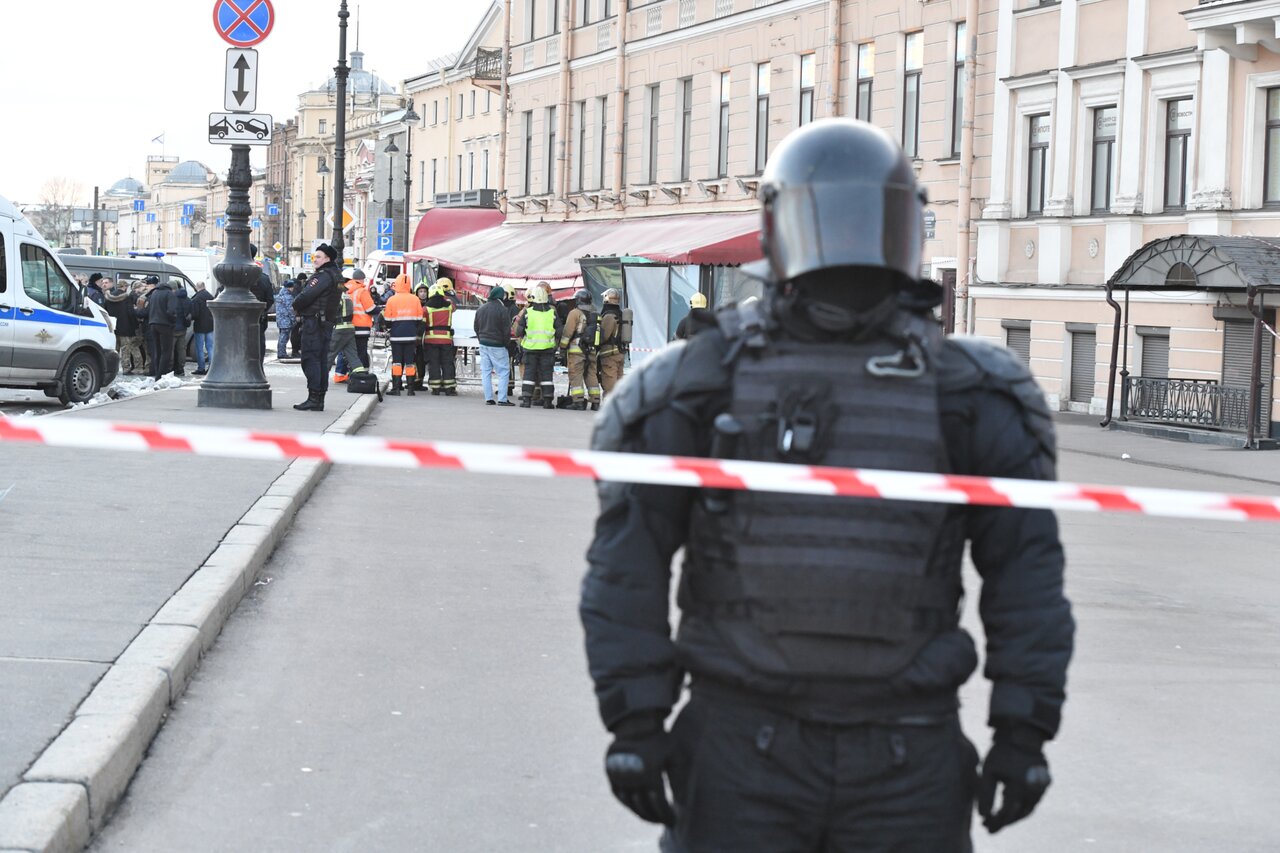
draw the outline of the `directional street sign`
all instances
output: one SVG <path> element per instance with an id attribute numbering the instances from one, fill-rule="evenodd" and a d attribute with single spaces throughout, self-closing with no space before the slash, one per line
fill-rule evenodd
<path id="1" fill-rule="evenodd" d="M 233 49 L 227 50 L 225 95 L 224 96 L 224 108 L 229 111 L 251 113 L 256 109 L 258 66 L 258 51 L 251 49 Z"/>
<path id="2" fill-rule="evenodd" d="M 251 221 L 251 227 L 255 229 L 260 229 L 262 226 L 262 221 L 256 218 Z"/>
<path id="3" fill-rule="evenodd" d="M 180 224 L 183 226 L 189 226 L 191 223 L 191 217 L 185 215 L 180 217 Z"/>
<path id="4" fill-rule="evenodd" d="M 234 47 L 250 47 L 261 42 L 269 35 L 274 24 L 274 11 L 271 0 L 215 0 L 213 12 L 213 22 L 218 35 Z"/>
<path id="5" fill-rule="evenodd" d="M 209 142 L 215 144 L 233 145 L 238 144 L 266 146 L 271 143 L 273 124 L 272 116 L 267 114 L 221 113 L 210 113 L 209 118 Z"/>
<path id="6" fill-rule="evenodd" d="M 379 218 L 377 221 L 377 232 L 379 236 L 393 234 L 394 226 L 394 220 L 389 218 Z"/>
<path id="7" fill-rule="evenodd" d="M 151 223 L 156 221 L 156 214 L 153 212 L 146 214 L 145 221 Z"/>
<path id="8" fill-rule="evenodd" d="M 268 216 L 278 216 L 280 212 L 279 205 L 272 204 L 267 206 L 267 212 Z"/>
<path id="9" fill-rule="evenodd" d="M 215 218 L 215 224 L 216 228 L 221 229 L 225 228 L 226 224 L 226 216 L 220 216 Z"/>
<path id="10" fill-rule="evenodd" d="M 377 239 L 377 249 L 380 250 L 390 251 L 392 248 L 392 237 L 389 235 L 379 235 Z"/>
<path id="11" fill-rule="evenodd" d="M 133 201 L 133 211 L 137 212 L 141 212 L 145 210 L 145 200 L 139 199 Z"/>
<path id="12" fill-rule="evenodd" d="M 195 208 L 194 204 L 184 204 L 182 208 L 182 216 L 189 217 L 193 215 Z"/>

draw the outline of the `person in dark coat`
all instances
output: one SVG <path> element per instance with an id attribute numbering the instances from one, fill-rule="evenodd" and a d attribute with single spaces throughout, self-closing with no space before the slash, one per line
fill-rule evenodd
<path id="1" fill-rule="evenodd" d="M 207 375 L 212 359 L 214 318 L 208 303 L 214 298 L 208 291 L 204 282 L 196 282 L 196 295 L 191 300 L 193 339 L 197 365 L 194 375 Z"/>
<path id="2" fill-rule="evenodd" d="M 186 290 L 185 280 L 175 278 L 172 283 L 175 326 L 174 324 L 172 347 L 174 375 L 178 377 L 185 377 L 186 349 L 186 341 L 187 331 L 191 324 L 192 316 L 191 300 Z"/>
<path id="3" fill-rule="evenodd" d="M 145 371 L 145 358 L 135 345 L 135 339 L 139 332 L 139 323 L 134 310 L 134 297 L 131 289 L 126 282 L 117 282 L 113 288 L 105 292 L 106 303 L 104 307 L 113 319 L 118 351 L 121 357 L 121 370 L 123 375 L 133 375 Z"/>
<path id="4" fill-rule="evenodd" d="M 260 331 L 259 341 L 260 345 L 259 351 L 260 363 L 265 363 L 266 332 L 269 324 L 268 315 L 274 302 L 274 288 L 269 275 L 264 267 L 260 267 L 258 279 L 250 286 L 250 290 L 256 299 L 265 306 L 259 319 Z M 258 253 L 257 246 L 250 244 L 251 255 L 256 258 Z"/>
<path id="5" fill-rule="evenodd" d="M 147 319 L 149 331 L 149 343 L 151 355 L 151 376 L 158 380 L 173 369 L 173 342 L 174 328 L 177 322 L 174 295 L 170 285 L 153 276 L 148 278 L 148 282 L 154 282 L 154 286 L 147 298 Z"/>
<path id="6" fill-rule="evenodd" d="M 86 296 L 98 305 L 105 308 L 106 302 L 105 294 L 99 282 L 105 278 L 101 273 L 95 272 L 90 275 L 86 289 Z"/>
<path id="7" fill-rule="evenodd" d="M 340 313 L 343 278 L 336 262 L 340 255 L 332 245 L 322 244 L 314 250 L 319 265 L 303 290 L 294 300 L 294 310 L 303 327 L 301 355 L 302 367 L 308 386 L 308 400 L 293 407 L 300 411 L 323 411 L 324 401 L 328 386 L 328 364 L 327 359 L 333 326 Z"/>

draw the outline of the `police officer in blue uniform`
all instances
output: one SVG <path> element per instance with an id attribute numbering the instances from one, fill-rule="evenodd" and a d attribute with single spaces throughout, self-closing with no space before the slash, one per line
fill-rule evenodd
<path id="1" fill-rule="evenodd" d="M 968 851 L 974 805 L 991 833 L 1030 814 L 1051 781 L 1042 747 L 1058 730 L 1075 627 L 1063 589 L 1064 558 L 1055 518 L 1050 511 L 602 483 L 601 506 L 579 608 L 602 721 L 614 736 L 604 765 L 614 796 L 645 820 L 666 824 L 664 851 Z M 1056 452 L 1050 414 L 1032 377 L 1009 351 L 971 338 L 945 338 L 933 317 L 942 290 L 920 279 L 924 196 L 897 142 L 869 123 L 828 118 L 792 133 L 770 159 L 760 186 L 767 296 L 718 312 L 715 325 L 667 348 L 628 376 L 605 402 L 592 443 L 601 450 L 1037 479 L 1054 478 Z M 957 691 L 978 665 L 975 642 L 960 624 L 963 552 L 967 542 L 980 577 L 993 746 L 983 761 L 959 728 Z M 677 596 L 681 615 L 674 639 L 669 626 L 671 559 L 682 546 L 686 553 Z M 672 725 L 668 718 L 686 688 L 690 699 Z"/>

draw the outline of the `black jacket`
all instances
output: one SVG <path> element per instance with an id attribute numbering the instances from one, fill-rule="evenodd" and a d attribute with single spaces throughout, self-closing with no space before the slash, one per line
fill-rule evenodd
<path id="1" fill-rule="evenodd" d="M 723 672 L 739 666 L 734 649 L 713 645 L 690 650 L 678 646 L 671 636 L 669 606 L 673 556 L 686 542 L 696 490 L 669 486 L 601 484 L 601 505 L 582 589 L 580 614 L 586 633 L 587 656 L 603 720 L 611 730 L 629 716 L 655 713 L 665 716 L 679 699 L 685 673 Z M 1027 724 L 1049 737 L 1056 733 L 1065 692 L 1065 673 L 1073 648 L 1074 623 L 1063 590 L 1064 557 L 1052 511 L 958 505 L 949 510 L 946 524 L 957 524 L 970 543 L 972 560 L 983 580 L 979 606 L 987 641 L 985 674 L 993 683 L 989 714 L 992 725 Z M 727 358 L 731 341 L 715 327 L 667 350 L 627 376 L 607 401 L 596 428 L 596 449 L 703 457 L 711 456 L 711 423 L 730 403 L 733 358 Z M 1047 408 L 1032 416 L 1005 378 L 971 368 L 947 372 L 967 378 L 962 382 L 944 378 L 946 364 L 939 364 L 939 412 L 952 472 L 1029 479 L 1053 479 L 1054 457 Z M 784 703 L 789 714 L 808 699 L 828 710 L 824 682 L 777 681 L 767 693 L 752 692 L 763 704 Z M 850 717 L 864 719 L 885 703 L 903 698 L 899 688 L 885 681 L 881 700 L 870 694 L 861 708 L 846 708 Z M 960 363 L 965 357 L 960 346 L 948 341 L 940 355 Z M 658 370 L 667 370 L 670 380 L 660 382 Z"/>
<path id="2" fill-rule="evenodd" d="M 511 325 L 511 317 L 507 307 L 503 301 L 495 299 L 489 299 L 476 313 L 474 323 L 474 332 L 480 344 L 484 346 L 499 347 L 506 347 L 510 339 Z"/>
<path id="3" fill-rule="evenodd" d="M 294 300 L 294 312 L 300 317 L 309 318 L 322 318 L 329 322 L 334 322 L 339 312 L 342 287 L 342 278 L 340 270 L 333 261 L 320 266 Z"/>
<path id="4" fill-rule="evenodd" d="M 263 303 L 267 306 L 260 316 L 260 324 L 264 329 L 268 324 L 268 314 L 274 302 L 274 291 L 270 278 L 265 270 L 261 270 L 257 281 L 250 287 L 250 291 L 258 301 Z"/>
<path id="5" fill-rule="evenodd" d="M 179 283 L 173 293 L 173 298 L 175 326 L 175 331 L 185 331 L 191 323 L 192 315 L 192 308 L 191 301 L 183 284 Z"/>
<path id="6" fill-rule="evenodd" d="M 213 332 L 214 319 L 208 304 L 214 297 L 209 291 L 203 290 L 198 292 L 191 299 L 191 307 L 193 331 L 198 334 Z"/>
<path id="7" fill-rule="evenodd" d="M 136 301 L 136 297 L 131 290 L 126 290 L 118 294 L 114 293 L 108 293 L 105 307 L 108 313 L 115 321 L 115 333 L 123 337 L 131 337 L 137 334 L 139 324 L 139 320 L 135 313 L 134 306 Z"/>
<path id="8" fill-rule="evenodd" d="M 147 310 L 147 318 L 150 325 L 155 326 L 161 325 L 173 327 L 177 324 L 175 297 L 169 284 L 163 282 L 155 286 L 148 297 Z"/>

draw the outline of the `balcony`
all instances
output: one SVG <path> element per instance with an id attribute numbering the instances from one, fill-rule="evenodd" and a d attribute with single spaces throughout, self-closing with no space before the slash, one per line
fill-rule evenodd
<path id="1" fill-rule="evenodd" d="M 1248 432 L 1250 388 L 1242 386 L 1223 385 L 1216 380 L 1186 379 L 1159 379 L 1125 376 L 1123 382 L 1121 419 L 1238 433 Z"/>

